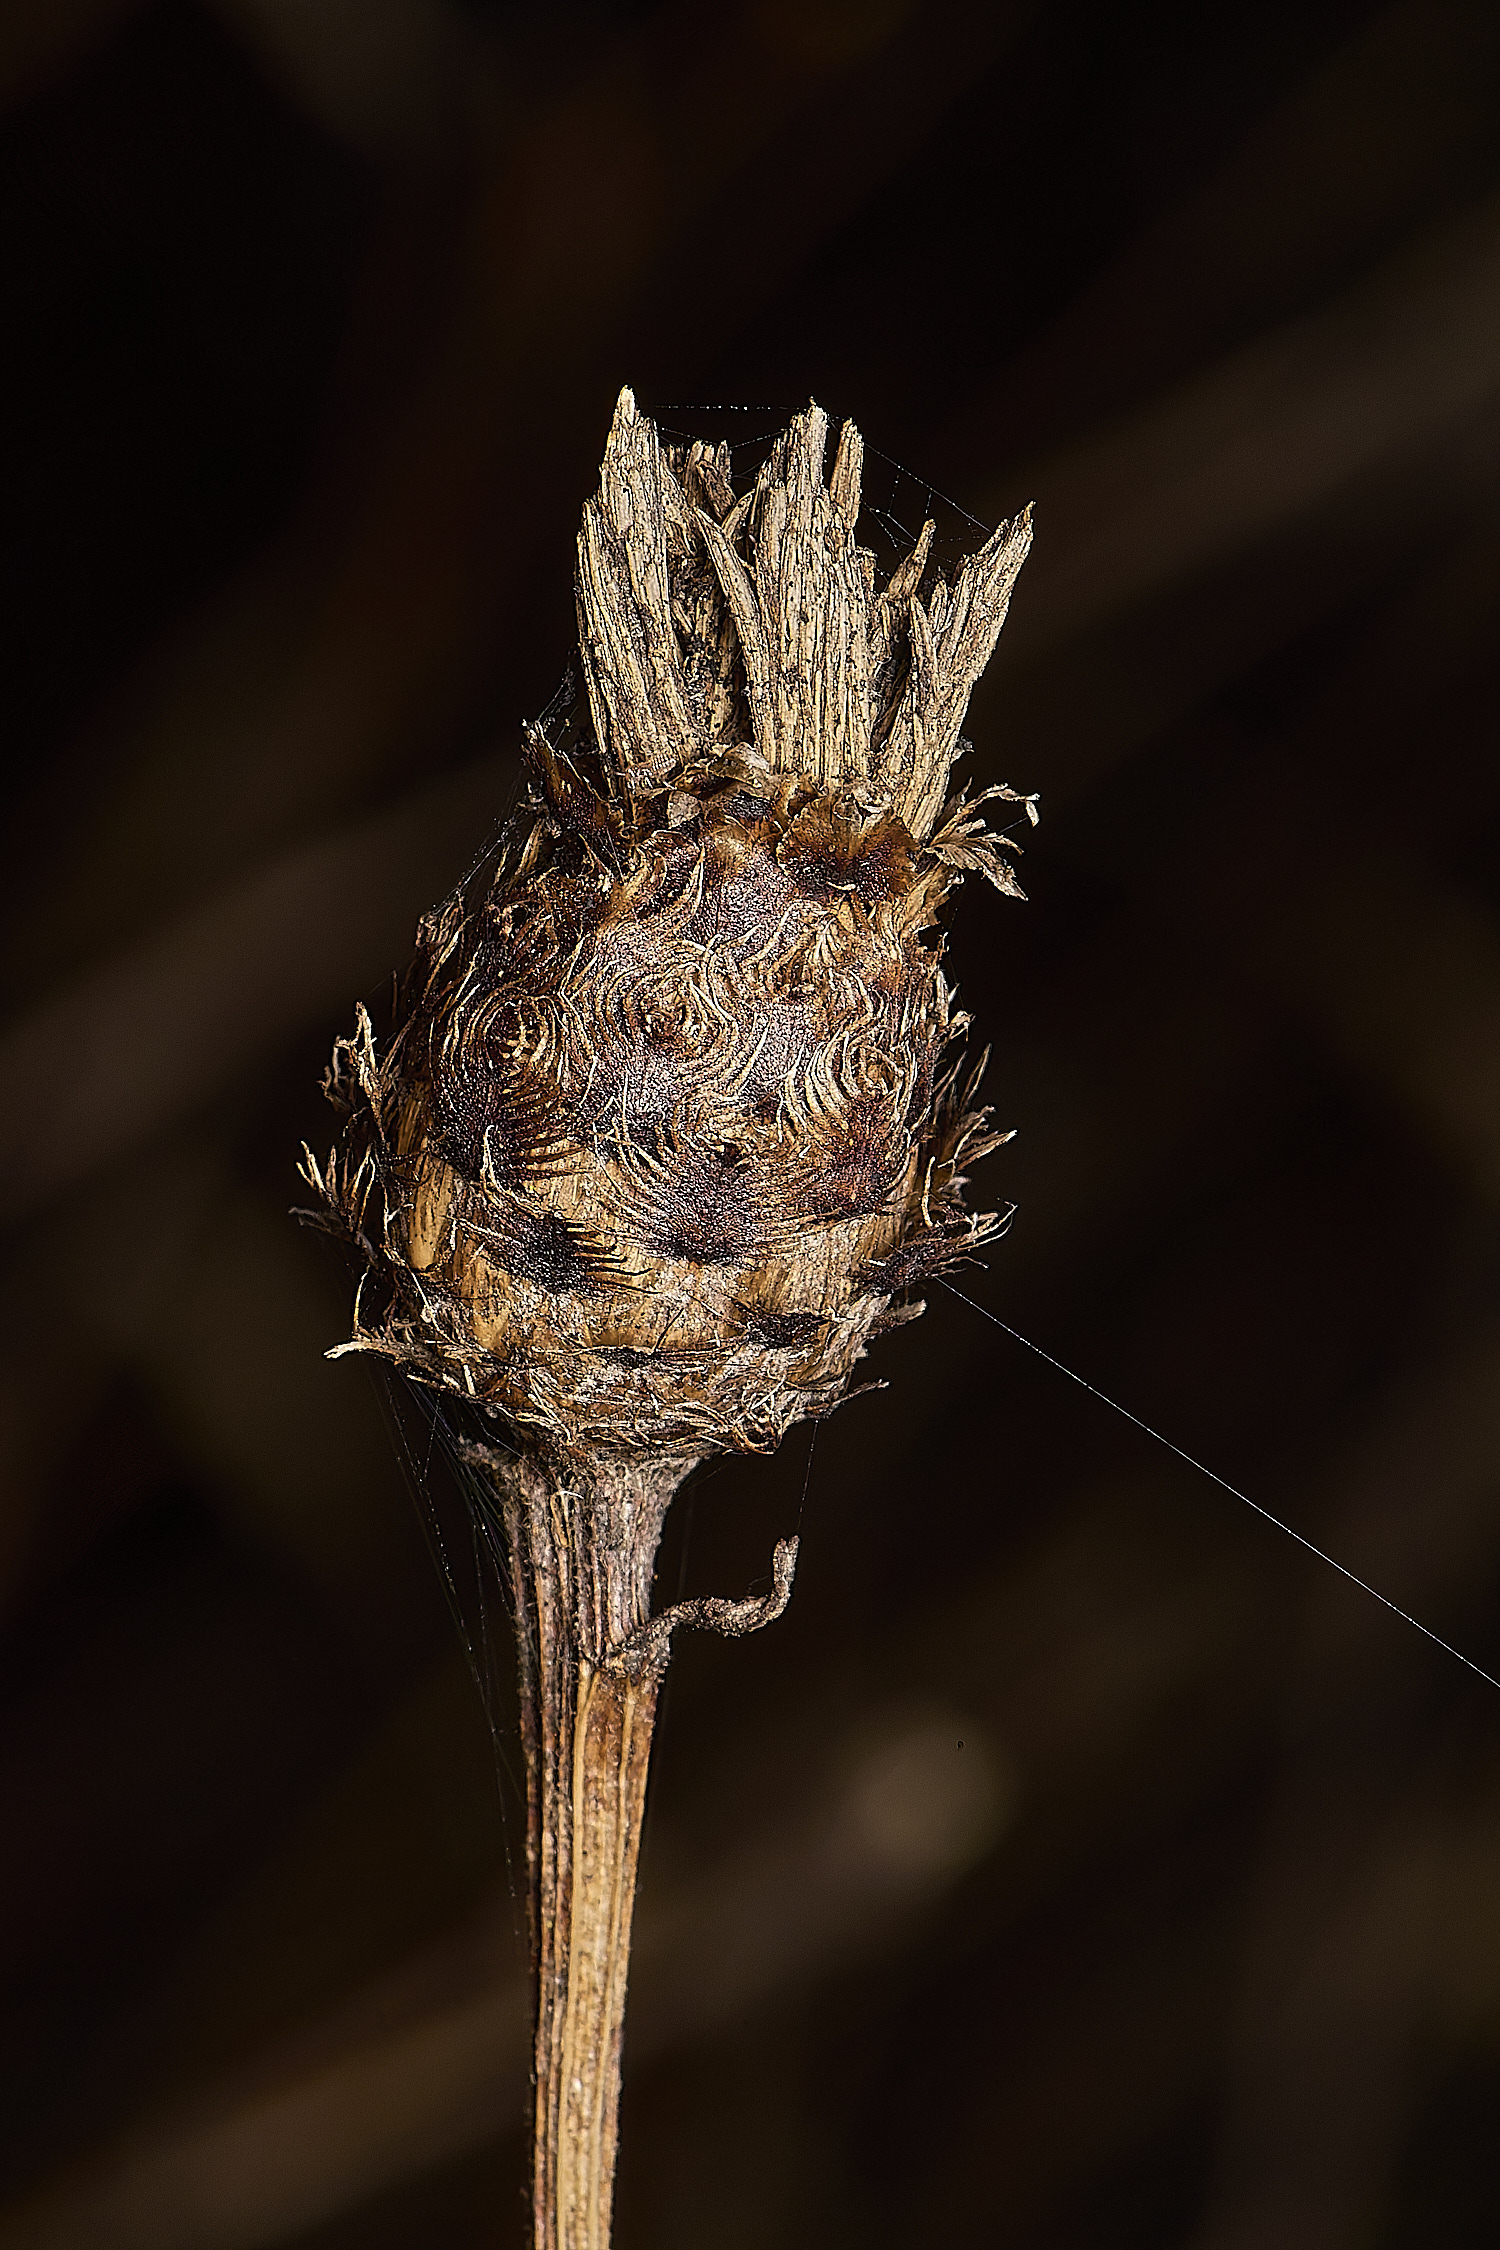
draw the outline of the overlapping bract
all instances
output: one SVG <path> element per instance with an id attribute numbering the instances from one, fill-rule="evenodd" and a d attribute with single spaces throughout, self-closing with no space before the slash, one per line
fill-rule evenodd
<path id="1" fill-rule="evenodd" d="M 529 794 L 491 874 L 427 917 L 383 1054 L 365 1015 L 336 1049 L 327 1089 L 347 1119 L 342 1151 L 308 1175 L 366 1260 L 352 1341 L 495 1410 L 528 1445 L 557 1459 L 774 1447 L 794 1419 L 836 1403 L 872 1333 L 901 1316 L 912 1285 L 999 1230 L 995 1215 L 964 1215 L 961 1168 L 996 1144 L 948 1047 L 963 1030 L 941 970 L 936 915 L 946 891 L 970 869 L 1015 893 L 1007 858 L 973 802 L 947 799 L 968 694 L 993 647 L 1030 534 L 1023 517 L 919 601 L 931 528 L 883 590 L 856 540 L 861 444 L 848 425 L 825 483 L 826 420 L 815 407 L 797 418 L 749 492 L 735 498 L 723 448 L 667 452 L 625 392 L 579 539 L 578 616 L 591 726 L 575 737 L 528 729 Z"/>

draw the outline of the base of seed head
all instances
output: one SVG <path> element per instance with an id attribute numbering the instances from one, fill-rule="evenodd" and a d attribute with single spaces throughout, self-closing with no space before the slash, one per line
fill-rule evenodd
<path id="1" fill-rule="evenodd" d="M 580 536 L 577 591 L 587 722 L 526 730 L 527 794 L 488 869 L 424 919 L 383 1050 L 364 1011 L 335 1050 L 326 1090 L 345 1118 L 341 1150 L 306 1174 L 365 1262 L 350 1343 L 491 1411 L 520 1446 L 560 1463 L 772 1449 L 795 1420 L 839 1401 L 872 1335 L 917 1311 L 914 1288 L 1000 1231 L 1002 1218 L 963 1210 L 964 1168 L 997 1144 L 957 1046 L 968 1020 L 952 1007 L 937 920 L 947 892 L 971 870 L 1018 897 L 1003 839 L 984 830 L 985 797 L 1035 805 L 1007 787 L 949 797 L 969 692 L 993 649 L 1030 536 L 1029 512 L 1001 529 L 946 582 L 928 571 L 931 525 L 882 589 L 856 536 L 862 446 L 847 424 L 825 481 L 826 416 L 799 414 L 747 493 L 733 493 L 727 448 L 665 448 L 624 391 Z"/>

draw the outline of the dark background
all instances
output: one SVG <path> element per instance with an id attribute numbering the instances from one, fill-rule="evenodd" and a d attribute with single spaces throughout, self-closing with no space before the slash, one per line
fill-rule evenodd
<path id="1" fill-rule="evenodd" d="M 506 801 L 518 733 L 569 659 L 571 539 L 621 380 L 673 425 L 759 435 L 812 392 L 911 472 L 891 503 L 914 530 L 930 482 L 987 522 L 1035 498 L 1037 544 L 971 719 L 977 776 L 1043 792 L 1022 906 L 965 890 L 953 950 L 1015 1140 L 980 1183 L 1021 1206 L 1012 1235 L 961 1287 L 1500 1673 L 1500 778 L 1491 720 L 1500 656 L 1500 16 L 1486 0 L 1252 0 L 1251 6 L 773 0 L 746 7 L 460 6 L 453 0 L 12 0 L 0 25 L 6 822 L 0 1723 L 3 2250 L 431 2250 L 523 2241 L 524 1974 L 489 1739 L 413 1509 L 387 1401 L 362 1366 L 319 1356 L 346 1331 L 348 1280 L 334 1248 L 288 1223 L 298 1139 L 327 1140 L 318 1072 L 355 994 L 375 992 Z M 740 1645 L 683 1637 L 659 1739 L 627 2057 L 619 2246 L 999 2245 L 1016 2250 L 1463 2250 L 1493 2241 L 1500 2098 L 1500 1694 L 941 1290 L 925 1322 L 880 1348 L 881 1391 L 765 1463 L 727 1464 L 677 1504 L 663 1589 L 740 1592 L 806 1503 L 796 1600 L 776 1630 Z"/>

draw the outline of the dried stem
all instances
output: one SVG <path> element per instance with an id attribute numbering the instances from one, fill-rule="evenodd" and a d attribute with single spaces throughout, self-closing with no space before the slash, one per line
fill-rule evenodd
<path id="1" fill-rule="evenodd" d="M 608 2238 L 631 1915 L 655 1702 L 673 1628 L 686 1622 L 742 1634 L 778 1615 L 790 1592 L 796 1545 L 783 1541 L 764 1600 L 693 1602 L 653 1620 L 649 1592 L 665 1507 L 691 1462 L 721 1451 L 770 1452 L 798 1419 L 838 1404 L 872 1338 L 920 1312 L 914 1289 L 1004 1230 L 1001 1214 L 967 1211 L 964 1168 L 999 1144 L 956 1044 L 967 1024 L 943 970 L 943 901 L 970 874 L 1016 897 L 1012 838 L 986 830 L 987 801 L 1036 806 L 1007 785 L 951 793 L 969 694 L 993 650 L 1030 538 L 1029 511 L 999 528 L 947 578 L 930 567 L 931 524 L 883 587 L 859 533 L 862 440 L 847 423 L 828 467 L 828 418 L 814 405 L 796 417 L 744 494 L 734 494 L 728 447 L 667 446 L 623 390 L 580 534 L 576 588 L 587 708 L 526 729 L 527 792 L 490 862 L 425 918 L 383 1049 L 364 1010 L 336 1048 L 326 1087 L 345 1120 L 342 1148 L 305 1174 L 364 1265 L 350 1342 L 479 1407 L 520 1455 L 490 1456 L 509 1536 L 527 1744 L 532 1932 L 537 1981 L 534 2234 L 538 2250 L 604 2250 Z"/>
<path id="2" fill-rule="evenodd" d="M 616 2152 L 624 2016 L 633 1908 L 651 1742 L 659 1690 L 675 1626 L 700 1623 L 735 1635 L 779 1616 L 790 1594 L 796 1542 L 777 1546 L 773 1593 L 759 1600 L 690 1602 L 653 1619 L 649 1614 L 652 1576 L 666 1506 L 690 1463 L 680 1460 L 640 1469 L 611 1461 L 580 1477 L 523 1458 L 498 1469 L 515 1607 L 528 1783 L 528 1860 L 535 2009 L 533 2219 L 535 2250 L 607 2250 Z"/>

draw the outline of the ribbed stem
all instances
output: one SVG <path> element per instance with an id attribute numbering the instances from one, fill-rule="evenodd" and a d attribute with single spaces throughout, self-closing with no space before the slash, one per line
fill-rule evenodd
<path id="1" fill-rule="evenodd" d="M 503 1489 L 520 1660 L 522 1715 L 528 1774 L 528 1856 L 535 1996 L 533 2214 L 535 2250 L 608 2250 L 631 1924 L 652 1732 L 666 1645 L 644 1644 L 653 1568 L 666 1506 L 689 1463 L 680 1460 L 648 1472 L 598 1465 L 585 1479 L 520 1462 L 505 1470 Z"/>

